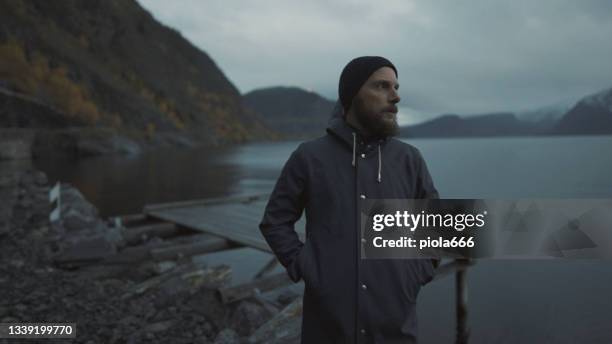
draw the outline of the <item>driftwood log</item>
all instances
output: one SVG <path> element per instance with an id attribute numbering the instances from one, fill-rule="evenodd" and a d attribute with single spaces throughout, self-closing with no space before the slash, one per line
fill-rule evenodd
<path id="1" fill-rule="evenodd" d="M 218 298 L 225 304 L 248 298 L 262 293 L 268 291 L 291 284 L 292 282 L 285 272 L 270 276 L 261 278 L 260 278 L 247 283 L 236 286 L 219 288 L 217 291 Z"/>
<path id="2" fill-rule="evenodd" d="M 298 297 L 293 302 L 288 305 L 280 312 L 254 332 L 248 339 L 248 343 L 299 343 L 301 332 L 302 310 L 302 298 Z"/>
<path id="3" fill-rule="evenodd" d="M 164 285 L 172 285 L 175 292 L 182 288 L 189 289 L 193 291 L 203 287 L 212 289 L 217 288 L 222 285 L 229 282 L 231 275 L 231 268 L 226 265 L 222 265 L 210 268 L 193 263 L 179 265 L 158 276 L 153 277 L 135 285 L 126 292 L 122 297 L 125 299 L 144 293 L 152 289 L 161 287 Z"/>
<path id="4" fill-rule="evenodd" d="M 150 237 L 158 237 L 163 238 L 175 236 L 179 233 L 179 228 L 173 223 L 165 222 L 159 223 L 146 225 L 135 227 L 127 228 L 123 228 L 122 234 L 125 241 L 128 245 L 132 245 L 147 241 Z"/>

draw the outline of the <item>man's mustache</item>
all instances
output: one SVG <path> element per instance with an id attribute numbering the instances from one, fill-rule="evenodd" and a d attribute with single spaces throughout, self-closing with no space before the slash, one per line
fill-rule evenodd
<path id="1" fill-rule="evenodd" d="M 383 112 L 393 112 L 393 113 L 397 114 L 398 110 L 397 106 L 393 105 L 388 107 L 387 107 L 383 109 Z"/>

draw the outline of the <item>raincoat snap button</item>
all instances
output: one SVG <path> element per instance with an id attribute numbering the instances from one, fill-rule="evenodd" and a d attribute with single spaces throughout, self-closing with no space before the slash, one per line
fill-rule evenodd
<path id="1" fill-rule="evenodd" d="M 361 156 L 361 158 L 365 158 L 366 156 L 367 155 L 362 153 Z"/>
<path id="2" fill-rule="evenodd" d="M 366 199 L 366 196 L 363 194 L 361 194 L 360 197 L 362 199 Z"/>
<path id="3" fill-rule="evenodd" d="M 362 284 L 362 288 L 363 290 L 367 290 L 367 286 L 364 284 Z"/>

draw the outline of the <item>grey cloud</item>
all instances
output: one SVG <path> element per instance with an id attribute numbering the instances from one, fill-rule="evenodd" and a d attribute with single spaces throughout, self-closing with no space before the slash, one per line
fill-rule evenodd
<path id="1" fill-rule="evenodd" d="M 562 0 L 520 1 L 389 1 L 378 3 L 352 0 L 299 2 L 274 0 L 262 2 L 209 0 L 205 1 L 187 0 L 172 3 L 159 0 L 140 0 L 141 4 L 162 22 L 177 29 L 211 56 L 242 92 L 271 85 L 293 85 L 314 90 L 331 99 L 335 99 L 338 76 L 343 66 L 352 58 L 359 55 L 374 54 L 386 56 L 396 64 L 400 73 L 402 104 L 425 113 L 468 113 L 525 109 L 572 99 L 612 86 L 612 45 L 608 43 L 612 34 L 612 2 L 603 0 L 580 1 Z"/>

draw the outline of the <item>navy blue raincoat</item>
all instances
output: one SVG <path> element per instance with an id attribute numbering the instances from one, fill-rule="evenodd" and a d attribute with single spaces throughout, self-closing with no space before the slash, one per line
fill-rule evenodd
<path id="1" fill-rule="evenodd" d="M 359 202 L 366 198 L 382 199 L 405 198 L 438 198 L 437 193 L 423 158 L 416 148 L 393 138 L 373 139 L 367 140 L 341 118 L 337 117 L 331 120 L 325 136 L 301 144 L 292 154 L 284 166 L 267 205 L 260 228 L 267 242 L 294 282 L 304 279 L 305 285 L 303 304 L 302 343 L 416 343 L 417 333 L 416 300 L 421 287 L 434 277 L 434 262 L 429 259 L 361 260 L 359 256 L 362 242 L 359 232 Z M 294 224 L 305 212 L 306 219 L 306 242 L 302 244 L 294 229 Z"/>

